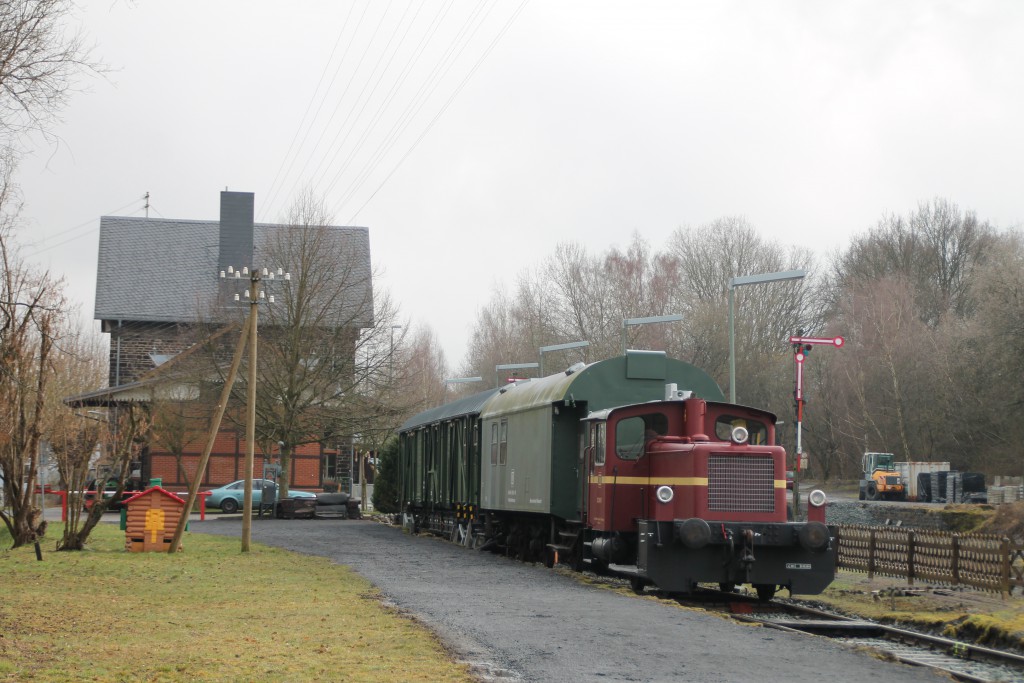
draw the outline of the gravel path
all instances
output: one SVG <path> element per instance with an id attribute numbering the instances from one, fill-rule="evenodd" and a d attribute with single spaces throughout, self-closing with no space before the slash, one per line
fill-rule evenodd
<path id="1" fill-rule="evenodd" d="M 390 602 L 426 623 L 484 680 L 555 682 L 582 681 L 684 681 L 697 683 L 762 681 L 860 683 L 872 679 L 897 682 L 949 680 L 919 669 L 881 661 L 815 637 L 744 626 L 698 611 L 681 609 L 661 601 L 640 599 L 582 583 L 574 576 L 455 546 L 430 536 L 413 537 L 398 529 L 367 521 L 325 520 L 258 520 L 253 522 L 253 541 L 327 558 L 351 567 L 378 587 Z M 236 518 L 191 523 L 191 532 L 240 536 L 241 522 Z"/>

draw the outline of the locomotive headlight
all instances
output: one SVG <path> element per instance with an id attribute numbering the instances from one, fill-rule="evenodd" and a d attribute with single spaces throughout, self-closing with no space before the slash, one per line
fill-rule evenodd
<path id="1" fill-rule="evenodd" d="M 660 502 L 666 504 L 671 502 L 674 497 L 674 491 L 672 487 L 665 485 L 661 485 L 656 491 L 656 496 Z"/>
<path id="2" fill-rule="evenodd" d="M 827 501 L 826 495 L 823 491 L 816 489 L 811 492 L 808 497 L 808 503 L 812 506 L 817 507 L 821 507 L 825 505 Z"/>
<path id="3" fill-rule="evenodd" d="M 731 439 L 734 444 L 742 444 L 746 443 L 749 437 L 749 432 L 745 427 L 737 426 L 731 430 Z"/>

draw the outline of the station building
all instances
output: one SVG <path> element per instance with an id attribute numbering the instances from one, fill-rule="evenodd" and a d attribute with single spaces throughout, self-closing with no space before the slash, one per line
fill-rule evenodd
<path id="1" fill-rule="evenodd" d="M 202 404 L 194 372 L 196 357 L 214 347 L 223 360 L 231 357 L 247 295 L 242 296 L 248 277 L 232 277 L 237 270 L 265 266 L 273 245 L 297 226 L 254 222 L 254 193 L 221 191 L 219 221 L 109 216 L 101 216 L 95 309 L 94 316 L 110 339 L 108 386 L 64 400 L 75 409 L 104 408 L 111 411 L 127 403 L 162 401 L 177 404 L 182 414 L 201 419 L 210 409 Z M 360 329 L 373 325 L 373 299 L 368 228 L 316 225 L 330 243 L 330 253 L 344 255 L 336 267 L 346 271 L 352 281 L 337 306 L 345 312 L 337 317 L 351 328 L 350 364 L 354 361 L 355 341 Z M 290 485 L 297 488 L 320 488 L 326 479 L 345 485 L 351 471 L 352 438 L 348 435 L 324 435 L 319 442 L 297 446 L 291 458 Z M 176 447 L 178 454 L 150 438 L 139 461 L 132 463 L 133 475 L 144 482 L 160 477 L 165 488 L 182 488 L 195 471 L 208 435 L 195 431 Z M 246 450 L 245 429 L 224 418 L 201 486 L 219 486 L 242 478 Z M 264 462 L 272 463 L 279 452 L 275 444 L 256 444 L 255 476 L 260 476 Z M 217 385 L 215 376 L 208 384 Z"/>

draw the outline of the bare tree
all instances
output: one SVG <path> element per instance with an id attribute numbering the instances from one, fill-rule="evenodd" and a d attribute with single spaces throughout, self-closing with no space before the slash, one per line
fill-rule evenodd
<path id="1" fill-rule="evenodd" d="M 105 68 L 91 58 L 91 52 L 82 35 L 68 30 L 66 24 L 75 9 L 72 0 L 11 0 L 0 4 L 0 114 L 0 129 L 15 135 L 28 130 L 46 130 L 64 106 L 75 85 L 76 76 L 83 72 L 100 73 Z"/>
<path id="2" fill-rule="evenodd" d="M 63 488 L 67 493 L 67 517 L 62 538 L 57 548 L 69 547 L 69 542 L 78 535 L 81 527 L 82 495 L 93 462 L 99 460 L 107 432 L 107 419 L 87 412 L 85 408 L 71 409 L 63 399 L 90 391 L 104 383 L 108 374 L 107 355 L 103 340 L 92 330 L 67 330 L 58 343 L 59 353 L 54 355 L 54 371 L 45 400 L 43 434 L 55 462 Z"/>
<path id="3" fill-rule="evenodd" d="M 447 375 L 448 369 L 446 358 L 435 331 L 427 325 L 420 325 L 414 329 L 408 342 L 396 347 L 396 366 L 401 368 L 394 384 L 397 389 L 410 392 L 413 403 L 412 408 L 414 412 L 443 403 L 445 388 L 443 382 Z"/>
<path id="4" fill-rule="evenodd" d="M 15 547 L 36 541 L 45 531 L 45 525 L 34 502 L 34 494 L 39 472 L 39 446 L 44 420 L 48 385 L 53 375 L 53 357 L 57 352 L 55 346 L 64 324 L 65 303 L 59 282 L 42 273 L 37 272 L 20 260 L 12 235 L 19 207 L 10 179 L 11 165 L 7 162 L 0 177 L 0 472 L 3 476 L 4 497 L 10 507 L 10 512 L 0 511 L 0 517 L 10 530 Z"/>
<path id="5" fill-rule="evenodd" d="M 973 211 L 962 212 L 957 205 L 947 200 L 937 198 L 928 203 L 921 203 L 916 211 L 906 216 L 888 215 L 865 235 L 855 238 L 849 248 L 838 255 L 833 265 L 832 286 L 833 302 L 843 289 L 889 276 L 907 277 L 913 287 L 918 316 L 928 325 L 935 327 L 944 315 L 951 314 L 961 318 L 969 315 L 971 309 L 970 282 L 974 270 L 983 264 L 990 253 L 994 238 L 993 228 L 986 222 L 981 222 Z"/>
<path id="6" fill-rule="evenodd" d="M 386 409 L 378 391 L 389 375 L 392 325 L 396 322 L 396 308 L 388 295 L 374 292 L 374 275 L 367 264 L 366 255 L 350 243 L 344 233 L 334 233 L 321 202 L 307 194 L 294 204 L 286 221 L 287 228 L 277 233 L 259 256 L 266 263 L 287 268 L 292 278 L 268 289 L 276 301 L 260 308 L 259 355 L 257 366 L 257 441 L 279 445 L 281 458 L 280 496 L 288 495 L 291 457 L 297 446 L 313 443 L 334 444 L 370 428 L 369 417 Z M 245 396 L 247 371 L 242 370 L 237 397 Z"/>
<path id="7" fill-rule="evenodd" d="M 58 546 L 60 550 L 82 550 L 91 532 L 101 520 L 111 501 L 121 499 L 126 487 L 131 463 L 139 460 L 141 452 L 147 443 L 150 424 L 148 406 L 140 403 L 119 405 L 111 409 L 108 422 L 104 422 L 100 430 L 96 432 L 94 426 L 81 423 L 71 425 L 66 438 L 55 440 L 55 453 L 59 448 L 58 459 L 67 461 L 69 474 L 73 479 L 81 476 L 82 461 L 86 459 L 90 441 L 96 437 L 106 446 L 104 454 L 96 463 L 97 470 L 102 475 L 98 479 L 96 496 L 84 520 L 80 518 L 81 501 L 73 496 L 69 500 L 69 515 L 74 515 L 65 526 L 63 537 Z M 109 481 L 114 481 L 115 490 L 109 498 L 103 496 L 104 485 Z"/>

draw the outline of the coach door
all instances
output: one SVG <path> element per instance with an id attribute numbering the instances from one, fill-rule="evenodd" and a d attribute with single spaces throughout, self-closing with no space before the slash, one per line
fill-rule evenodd
<path id="1" fill-rule="evenodd" d="M 587 506 L 587 518 L 589 526 L 597 530 L 607 530 L 609 521 L 606 496 L 605 470 L 607 462 L 606 441 L 607 424 L 603 419 L 584 422 L 587 426 L 587 444 L 585 449 L 586 463 L 586 476 L 582 478 L 587 482 L 587 494 L 584 498 Z"/>

